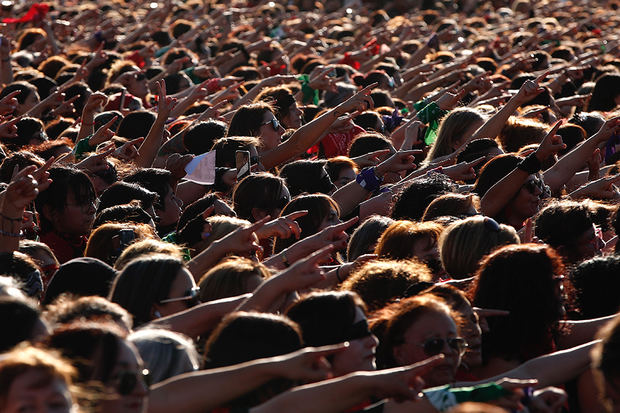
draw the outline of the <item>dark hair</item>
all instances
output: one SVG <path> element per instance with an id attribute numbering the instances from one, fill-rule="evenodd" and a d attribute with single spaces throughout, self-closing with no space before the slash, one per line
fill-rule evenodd
<path id="1" fill-rule="evenodd" d="M 279 172 L 279 176 L 285 179 L 288 188 L 292 197 L 304 193 L 320 193 L 329 194 L 335 187 L 325 168 L 325 161 L 319 160 L 297 160 L 284 165 Z"/>
<path id="2" fill-rule="evenodd" d="M 575 114 L 569 119 L 569 123 L 574 124 L 580 126 L 585 130 L 587 134 L 586 138 L 593 136 L 601 127 L 605 123 L 605 119 L 601 115 L 597 113 L 580 112 Z"/>
<path id="3" fill-rule="evenodd" d="M 558 277 L 563 274 L 564 268 L 561 259 L 551 247 L 545 245 L 525 244 L 505 246 L 488 255 L 482 262 L 471 292 L 472 306 L 506 310 L 510 312 L 507 316 L 488 318 L 490 332 L 486 334 L 483 340 L 483 357 L 487 359 L 495 357 L 522 362 L 554 350 L 552 341 L 559 330 L 558 322 L 563 317 L 561 296 L 558 286 Z"/>
<path id="4" fill-rule="evenodd" d="M 453 190 L 453 183 L 445 175 L 439 174 L 432 174 L 432 175 L 420 178 L 414 180 L 402 190 L 394 204 L 391 215 L 392 219 L 405 219 L 415 221 L 420 221 L 428 205 L 437 197 Z"/>
<path id="5" fill-rule="evenodd" d="M 251 137 L 228 137 L 217 140 L 211 149 L 216 151 L 216 167 L 223 167 L 234 168 L 236 165 L 236 151 L 241 150 L 249 150 L 251 145 L 258 146 L 260 143 L 258 139 Z"/>
<path id="6" fill-rule="evenodd" d="M 268 104 L 264 102 L 260 102 L 243 106 L 238 109 L 233 116 L 229 124 L 227 136 L 247 136 L 258 137 L 260 134 L 260 129 L 263 123 L 263 117 L 265 113 L 270 112 L 274 113 L 274 109 Z"/>
<path id="7" fill-rule="evenodd" d="M 62 294 L 70 294 L 74 296 L 94 296 L 107 297 L 110 291 L 112 283 L 117 275 L 116 271 L 110 266 L 99 259 L 88 257 L 82 257 L 68 261 L 60 266 L 48 284 L 42 304 L 49 304 Z"/>
<path id="8" fill-rule="evenodd" d="M 236 312 L 226 316 L 211 335 L 206 345 L 205 352 L 205 368 L 216 368 L 240 363 L 261 358 L 283 355 L 301 349 L 303 345 L 299 326 L 287 318 L 271 314 L 259 313 Z M 268 382 L 257 389 L 229 403 L 230 407 L 250 407 L 259 404 L 267 399 L 292 387 L 294 383 L 287 379 L 275 379 Z"/>
<path id="9" fill-rule="evenodd" d="M 19 104 L 24 104 L 26 100 L 31 93 L 36 92 L 36 87 L 28 82 L 16 81 L 18 82 L 13 82 L 5 86 L 0 92 L 0 99 L 1 99 L 13 92 L 18 90 L 21 92 L 15 96 Z"/>
<path id="10" fill-rule="evenodd" d="M 177 226 L 177 231 L 181 230 L 187 223 L 196 217 L 200 215 L 208 208 L 214 204 L 219 198 L 215 193 L 210 193 L 195 201 L 187 206 L 183 211 L 179 219 Z"/>
<path id="11" fill-rule="evenodd" d="M 51 94 L 53 89 L 58 86 L 54 80 L 49 77 L 45 76 L 40 76 L 42 77 L 37 77 L 33 79 L 29 80 L 29 83 L 35 86 L 39 95 L 40 99 L 45 99 Z"/>
<path id="12" fill-rule="evenodd" d="M 39 156 L 31 152 L 24 150 L 19 151 L 15 151 L 5 158 L 0 165 L 0 182 L 10 182 L 12 177 L 13 172 L 16 166 L 21 170 L 28 166 L 35 165 L 37 168 L 42 167 L 45 161 Z"/>
<path id="13" fill-rule="evenodd" d="M 279 216 L 284 216 L 297 211 L 307 210 L 308 214 L 294 220 L 299 224 L 301 231 L 300 239 L 313 235 L 318 232 L 319 227 L 322 221 L 329 216 L 331 210 L 335 209 L 339 216 L 340 212 L 338 204 L 329 196 L 322 194 L 303 194 L 292 199 L 282 210 Z M 297 241 L 293 235 L 287 239 L 277 238 L 274 247 L 274 253 L 277 253 L 287 248 Z"/>
<path id="14" fill-rule="evenodd" d="M 153 218 L 136 202 L 108 207 L 100 211 L 97 215 L 93 224 L 93 230 L 106 223 L 115 222 L 124 222 L 149 224 Z"/>
<path id="15" fill-rule="evenodd" d="M 620 298 L 617 293 L 620 286 L 618 274 L 620 274 L 620 255 L 610 255 L 602 257 L 596 257 L 581 263 L 571 271 L 570 276 L 571 281 L 575 290 L 575 303 L 581 319 L 591 319 L 615 314 L 620 307 Z"/>
<path id="16" fill-rule="evenodd" d="M 588 109 L 590 111 L 612 111 L 617 107 L 616 100 L 615 100 L 620 93 L 620 73 L 608 73 L 601 76 L 597 79 L 589 102 Z"/>
<path id="17" fill-rule="evenodd" d="M 355 229 L 349 240 L 347 250 L 347 258 L 349 261 L 353 261 L 361 255 L 374 252 L 374 247 L 381 235 L 389 226 L 394 221 L 389 217 L 378 215 L 373 215 L 367 219 Z"/>
<path id="18" fill-rule="evenodd" d="M 0 297 L 0 327 L 3 332 L 0 339 L 0 352 L 4 353 L 23 341 L 30 340 L 36 323 L 40 320 L 40 313 L 35 303 L 21 298 L 6 296 Z"/>
<path id="19" fill-rule="evenodd" d="M 165 207 L 165 198 L 172 189 L 170 183 L 172 174 L 169 170 L 157 168 L 142 168 L 123 178 L 123 181 L 131 183 L 135 183 L 148 190 L 157 193 L 158 197 L 154 205 L 158 209 L 163 210 Z"/>
<path id="20" fill-rule="evenodd" d="M 136 183 L 134 183 L 119 181 L 108 187 L 101 195 L 99 199 L 98 212 L 99 214 L 105 209 L 121 205 L 129 204 L 132 200 L 139 200 L 141 209 L 148 210 L 157 201 L 161 202 L 158 198 L 158 194 L 143 187 Z"/>
<path id="21" fill-rule="evenodd" d="M 113 110 L 109 111 L 105 111 L 100 113 L 95 116 L 94 121 L 94 129 L 95 131 L 108 122 L 117 115 L 118 119 L 111 125 L 109 129 L 113 131 L 117 131 L 121 123 L 124 118 L 121 112 Z"/>
<path id="22" fill-rule="evenodd" d="M 365 313 L 365 304 L 358 295 L 350 291 L 322 291 L 310 293 L 304 296 L 291 305 L 286 311 L 286 315 L 300 326 L 305 346 L 321 346 L 340 343 L 350 340 L 347 334 L 353 324 L 357 308 L 361 308 Z"/>
<path id="23" fill-rule="evenodd" d="M 268 214 L 273 214 L 275 210 L 282 209 L 291 199 L 285 196 L 283 189 L 286 187 L 284 179 L 275 176 L 269 173 L 259 173 L 250 175 L 242 179 L 235 187 L 232 195 L 233 207 L 239 218 L 246 219 L 252 222 L 256 221 L 251 211 L 255 207 L 263 210 Z"/>
<path id="24" fill-rule="evenodd" d="M 133 315 L 135 325 L 139 326 L 152 320 L 152 313 L 153 305 L 168 298 L 172 284 L 180 270 L 184 268 L 183 262 L 175 258 L 161 254 L 152 254 L 147 256 L 136 258 L 124 267 L 122 271 L 115 279 L 109 295 L 110 300 L 120 305 Z"/>
<path id="25" fill-rule="evenodd" d="M 73 103 L 74 108 L 76 113 L 81 114 L 84 106 L 91 93 L 92 93 L 87 84 L 82 82 L 73 83 L 73 84 L 64 90 L 65 95 L 65 99 L 67 100 L 75 96 L 80 96 Z"/>
<path id="26" fill-rule="evenodd" d="M 85 204 L 92 203 L 96 198 L 95 189 L 89 177 L 83 172 L 76 169 L 64 167 L 52 167 L 49 172 L 52 182 L 47 189 L 39 193 L 35 201 L 36 207 L 39 212 L 43 212 L 45 208 L 50 208 L 54 211 L 61 212 L 66 208 L 68 195 L 72 193 L 76 201 Z M 43 233 L 53 230 L 53 225 L 47 218 L 44 213 L 40 213 L 40 225 Z"/>
<path id="27" fill-rule="evenodd" d="M 482 168 L 476 181 L 474 188 L 472 192 L 476 193 L 479 197 L 483 197 L 484 195 L 489 189 L 512 171 L 523 158 L 509 154 L 503 154 L 495 157 L 486 163 Z"/>
<path id="28" fill-rule="evenodd" d="M 191 80 L 187 74 L 180 72 L 177 73 L 169 74 L 164 79 L 166 87 L 166 93 L 172 95 L 180 92 L 186 89 L 181 88 L 183 79 L 189 82 L 190 88 L 193 84 Z"/>
<path id="29" fill-rule="evenodd" d="M 47 137 L 44 130 L 43 122 L 37 118 L 27 117 L 22 117 L 15 125 L 17 128 L 17 137 L 5 142 L 9 147 L 17 149 L 30 144 L 30 142 L 36 134 L 40 134 L 40 140 L 46 141 Z"/>
<path id="30" fill-rule="evenodd" d="M 353 120 L 355 124 L 359 126 L 368 131 L 375 131 L 381 133 L 385 130 L 378 129 L 377 126 L 379 124 L 383 125 L 381 117 L 377 112 L 368 110 L 356 116 Z M 360 138 L 358 138 L 352 143 L 351 148 L 354 148 L 353 144 Z M 349 150 L 351 156 L 358 156 L 356 155 L 351 155 L 352 149 Z M 356 144 L 356 147 L 361 144 L 361 142 Z M 358 149 L 353 149 L 354 151 Z"/>
<path id="31" fill-rule="evenodd" d="M 563 156 L 569 152 L 586 139 L 587 134 L 584 128 L 580 126 L 568 123 L 566 123 L 559 127 L 556 133 L 562 137 L 562 140 L 566 147 L 565 149 L 562 149 L 557 153 L 561 156 Z"/>
<path id="32" fill-rule="evenodd" d="M 133 323 L 130 314 L 120 306 L 100 296 L 83 296 L 79 297 L 65 295 L 46 306 L 45 319 L 55 326 L 62 324 L 69 324 L 78 321 L 91 320 L 97 322 L 112 322 L 123 327 L 125 331 L 130 331 Z"/>
<path id="33" fill-rule="evenodd" d="M 268 103 L 273 107 L 275 117 L 282 122 L 282 119 L 289 115 L 290 109 L 291 106 L 296 103 L 295 99 L 292 92 L 288 87 L 281 86 L 279 87 L 274 87 L 265 89 L 256 97 L 255 101 L 260 101 Z"/>
<path id="34" fill-rule="evenodd" d="M 123 118 L 118 127 L 117 132 L 117 136 L 124 137 L 130 140 L 142 137 L 146 137 L 150 129 L 155 121 L 156 117 L 152 112 L 144 110 L 139 111 L 133 111 Z"/>
<path id="35" fill-rule="evenodd" d="M 226 136 L 226 129 L 227 127 L 225 123 L 217 120 L 208 120 L 210 121 L 196 123 L 187 128 L 184 132 L 183 138 L 183 142 L 188 152 L 194 155 L 199 155 L 210 151 L 213 146 L 214 142 Z"/>
<path id="36" fill-rule="evenodd" d="M 360 135 L 354 140 L 352 142 L 347 155 L 352 158 L 367 154 L 375 151 L 387 149 L 391 149 L 392 146 L 389 140 L 381 135 L 376 133 L 368 133 Z"/>

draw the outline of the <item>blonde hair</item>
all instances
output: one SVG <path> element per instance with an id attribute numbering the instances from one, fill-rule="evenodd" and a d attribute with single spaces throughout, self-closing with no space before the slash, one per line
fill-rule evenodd
<path id="1" fill-rule="evenodd" d="M 204 274 L 199 282 L 201 302 L 205 302 L 252 292 L 248 287 L 247 282 L 249 277 L 256 275 L 263 279 L 269 278 L 271 274 L 268 268 L 262 264 L 246 258 L 236 257 L 231 257 L 217 265 Z"/>
<path id="2" fill-rule="evenodd" d="M 452 111 L 442 119 L 437 134 L 437 138 L 427 156 L 426 161 L 427 163 L 439 157 L 447 155 L 454 151 L 452 144 L 463 137 L 463 135 L 473 123 L 486 120 L 482 113 L 478 110 L 470 108 L 457 108 Z"/>
<path id="3" fill-rule="evenodd" d="M 211 225 L 211 230 L 210 234 L 206 240 L 205 248 L 215 241 L 224 237 L 239 228 L 245 227 L 251 224 L 249 221 L 235 217 L 220 215 L 208 217 L 205 221 Z"/>
<path id="4" fill-rule="evenodd" d="M 179 259 L 183 259 L 183 253 L 180 247 L 174 244 L 169 243 L 153 239 L 146 239 L 132 244 L 124 250 L 114 264 L 114 268 L 119 271 L 123 269 L 133 259 L 143 255 L 156 254 L 164 254 Z"/>
<path id="5" fill-rule="evenodd" d="M 519 244 L 520 240 L 515 229 L 511 225 L 499 224 L 490 217 L 475 216 L 454 223 L 446 228 L 439 240 L 440 258 L 443 266 L 447 273 L 454 278 L 460 279 L 473 276 L 479 267 L 479 262 L 487 255 L 502 246 L 512 244 Z"/>

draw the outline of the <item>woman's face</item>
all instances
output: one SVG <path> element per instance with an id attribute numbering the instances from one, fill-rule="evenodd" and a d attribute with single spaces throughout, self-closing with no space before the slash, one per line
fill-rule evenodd
<path id="1" fill-rule="evenodd" d="M 339 224 L 342 222 L 339 217 L 339 215 L 336 209 L 332 206 L 330 206 L 330 210 L 328 214 L 324 217 L 319 226 L 317 230 L 317 232 L 319 232 L 324 229 L 330 226 Z"/>
<path id="2" fill-rule="evenodd" d="M 78 200 L 70 190 L 67 199 L 66 207 L 61 211 L 56 211 L 52 213 L 52 221 L 54 228 L 57 232 L 74 236 L 81 236 L 89 234 L 95 217 L 96 210 L 94 201 L 82 200 Z"/>
<path id="3" fill-rule="evenodd" d="M 462 363 L 469 367 L 479 367 L 482 363 L 482 354 L 481 349 L 482 331 L 477 314 L 473 310 L 471 305 L 468 301 L 468 304 L 455 310 L 459 313 L 463 321 L 463 325 L 461 329 L 463 337 L 467 342 L 468 346 L 466 351 L 462 358 Z"/>
<path id="4" fill-rule="evenodd" d="M 263 115 L 263 119 L 259 131 L 259 136 L 262 142 L 262 148 L 267 151 L 276 148 L 281 142 L 281 137 L 285 130 L 279 123 L 275 117 L 272 112 L 268 111 Z"/>
<path id="5" fill-rule="evenodd" d="M 193 294 L 197 297 L 196 285 L 192 275 L 187 269 L 182 268 L 177 274 L 171 286 L 169 294 L 167 298 L 168 302 L 156 304 L 157 311 L 164 317 L 170 315 L 186 310 L 194 305 L 197 299 L 192 298 Z"/>
<path id="6" fill-rule="evenodd" d="M 59 378 L 49 379 L 48 375 L 34 369 L 30 369 L 13 380 L 9 388 L 3 412 L 10 413 L 68 413 L 73 411 L 73 401 L 66 382 Z"/>
<path id="7" fill-rule="evenodd" d="M 336 187 L 339 188 L 343 186 L 356 179 L 356 174 L 353 168 L 349 167 L 340 170 L 337 179 L 333 182 Z"/>
<path id="8" fill-rule="evenodd" d="M 121 339 L 119 346 L 119 356 L 110 376 L 111 378 L 105 384 L 113 395 L 112 397 L 104 398 L 100 405 L 99 413 L 141 413 L 146 411 L 148 400 L 148 386 L 144 380 L 143 371 L 143 364 L 132 344 Z"/>
<path id="9" fill-rule="evenodd" d="M 439 353 L 443 353 L 445 357 L 442 362 L 427 373 L 421 376 L 424 380 L 426 387 L 440 386 L 454 382 L 457 369 L 460 362 L 460 355 L 458 350 L 451 347 L 448 343 L 457 337 L 457 328 L 455 323 L 449 315 L 441 312 L 432 312 L 422 316 L 406 330 L 403 338 L 404 342 L 393 349 L 394 358 L 399 365 L 403 366 L 419 362 L 438 354 L 425 351 L 434 341 L 442 344 Z"/>
<path id="10" fill-rule="evenodd" d="M 524 220 L 535 215 L 539 210 L 543 193 L 543 187 L 544 183 L 538 175 L 530 175 L 525 183 L 510 203 L 508 207 L 510 208 L 510 214 L 520 220 Z"/>
<path id="11" fill-rule="evenodd" d="M 337 377 L 357 371 L 372 371 L 376 369 L 375 351 L 378 344 L 378 338 L 370 332 L 365 314 L 358 306 L 352 327 L 351 325 L 352 338 L 349 342 L 349 347 L 333 356 L 332 364 L 332 373 Z"/>
<path id="12" fill-rule="evenodd" d="M 293 103 L 289 108 L 288 115 L 282 118 L 282 123 L 286 128 L 291 129 L 296 129 L 302 126 L 302 117 L 303 113 L 296 103 Z"/>

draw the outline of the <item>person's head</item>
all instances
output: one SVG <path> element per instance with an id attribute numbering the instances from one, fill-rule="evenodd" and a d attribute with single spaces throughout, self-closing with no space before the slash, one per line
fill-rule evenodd
<path id="1" fill-rule="evenodd" d="M 601 127 L 604 124 L 605 120 L 601 114 L 594 112 L 581 112 L 573 115 L 569 120 L 570 123 L 580 126 L 585 130 L 588 138 L 594 135 Z"/>
<path id="2" fill-rule="evenodd" d="M 467 108 L 457 108 L 452 111 L 445 117 L 441 120 L 436 140 L 427 156 L 427 161 L 431 161 L 436 158 L 450 154 L 460 147 L 465 141 L 470 138 L 477 129 L 482 125 L 485 120 L 484 115 L 475 109 Z"/>
<path id="3" fill-rule="evenodd" d="M 378 343 L 377 338 L 369 331 L 364 302 L 354 293 L 349 291 L 331 292 L 314 292 L 302 297 L 290 306 L 285 314 L 300 326 L 305 346 L 320 346 L 338 344 L 344 342 L 349 342 L 349 348 L 329 358 L 332 374 L 337 377 L 357 371 L 370 371 L 375 370 L 375 350 Z"/>
<path id="4" fill-rule="evenodd" d="M 36 208 L 40 215 L 40 225 L 43 233 L 52 231 L 73 236 L 81 236 L 89 234 L 95 215 L 95 190 L 91 181 L 85 173 L 76 169 L 64 167 L 52 167 L 49 172 L 52 182 L 48 188 L 39 193 L 35 201 Z"/>
<path id="5" fill-rule="evenodd" d="M 535 235 L 540 239 L 554 248 L 563 258 L 568 266 L 601 254 L 601 249 L 604 245 L 596 229 L 588 207 L 584 203 L 565 201 L 558 201 L 548 205 L 540 211 L 535 222 Z"/>
<path id="6" fill-rule="evenodd" d="M 59 263 L 55 256 L 47 244 L 40 242 L 26 239 L 24 240 L 20 240 L 19 247 L 19 252 L 26 254 L 35 262 L 40 269 L 44 287 L 48 285 L 49 281 L 59 267 Z"/>
<path id="7" fill-rule="evenodd" d="M 432 175 L 412 180 L 397 196 L 397 200 L 394 204 L 391 215 L 392 219 L 405 219 L 413 221 L 417 221 L 421 220 L 425 210 L 432 201 L 439 196 L 452 191 L 453 187 L 452 181 L 442 174 L 432 174 Z"/>
<path id="8" fill-rule="evenodd" d="M 269 173 L 252 174 L 242 179 L 235 187 L 232 194 L 233 208 L 239 218 L 250 220 L 252 222 L 259 220 L 268 215 L 272 217 L 278 216 L 284 207 L 290 200 L 290 194 L 284 180 Z"/>
<path id="9" fill-rule="evenodd" d="M 144 110 L 133 111 L 125 116 L 120 123 L 117 130 L 117 135 L 131 140 L 141 137 L 146 137 L 150 129 L 155 121 L 156 117 L 152 112 Z"/>
<path id="10" fill-rule="evenodd" d="M 279 86 L 265 89 L 255 99 L 256 102 L 265 102 L 271 104 L 274 110 L 274 115 L 286 129 L 296 129 L 302 126 L 302 115 L 303 113 L 298 106 L 291 90 L 284 86 Z"/>
<path id="11" fill-rule="evenodd" d="M 6 352 L 21 342 L 26 341 L 35 342 L 43 338 L 49 334 L 49 328 L 42 318 L 38 307 L 36 303 L 24 297 L 10 296 L 2 296 L 0 299 L 0 327 L 4 332 L 0 339 L 0 353 Z"/>
<path id="12" fill-rule="evenodd" d="M 391 302 L 405 296 L 408 288 L 419 282 L 430 282 L 434 278 L 426 265 L 416 260 L 399 261 L 391 260 L 374 260 L 364 264 L 350 275 L 342 284 L 341 289 L 354 292 L 361 297 L 371 313 L 382 308 Z"/>
<path id="13" fill-rule="evenodd" d="M 27 82 L 13 82 L 4 87 L 0 93 L 0 99 L 15 91 L 21 91 L 16 97 L 18 103 L 13 113 L 15 116 L 23 115 L 39 103 L 40 99 L 36 87 Z"/>
<path id="14" fill-rule="evenodd" d="M 216 151 L 216 160 L 215 158 L 216 167 L 221 167 L 236 168 L 236 151 L 246 151 L 250 152 L 250 163 L 253 165 L 259 162 L 258 149 L 257 149 L 261 142 L 256 138 L 250 137 L 227 137 L 216 140 L 211 149 Z"/>
<path id="15" fill-rule="evenodd" d="M 380 134 L 376 133 L 365 133 L 357 136 L 352 142 L 348 151 L 348 157 L 353 158 L 373 152 L 381 150 L 389 150 L 390 154 L 396 151 L 391 142 L 386 138 Z M 389 154 L 384 157 L 386 160 Z"/>
<path id="16" fill-rule="evenodd" d="M 470 216 L 476 215 L 478 213 L 479 203 L 479 198 L 472 194 L 468 194 L 448 193 L 435 198 L 427 207 L 422 217 L 422 221 L 430 221 L 440 217 L 448 216 L 464 218 Z"/>
<path id="17" fill-rule="evenodd" d="M 607 411 L 616 412 L 620 411 L 620 317 L 616 317 L 598 332 L 598 338 L 602 339 L 595 347 L 592 353 L 592 363 L 600 394 L 607 407 Z"/>
<path id="18" fill-rule="evenodd" d="M 400 220 L 394 222 L 384 231 L 379 240 L 375 249 L 375 254 L 382 258 L 398 260 L 416 258 L 423 262 L 434 263 L 438 263 L 439 259 L 439 254 L 437 242 L 443 229 L 442 225 L 434 222 L 426 222 L 418 223 L 406 220 Z M 437 266 L 432 266 L 434 270 L 438 270 Z"/>
<path id="19" fill-rule="evenodd" d="M 98 213 L 108 208 L 120 205 L 128 204 L 133 201 L 138 201 L 141 208 L 155 218 L 156 216 L 153 206 L 155 202 L 159 201 L 157 193 L 149 190 L 136 183 L 132 183 L 120 181 L 114 183 L 101 193 L 99 198 Z"/>
<path id="20" fill-rule="evenodd" d="M 446 228 L 439 240 L 439 248 L 441 261 L 444 269 L 452 278 L 461 279 L 473 276 L 477 270 L 481 259 L 499 247 L 510 244 L 519 244 L 520 240 L 514 228 L 510 226 L 498 223 L 491 217 L 475 216 L 456 222 Z"/>
<path id="21" fill-rule="evenodd" d="M 226 136 L 226 124 L 223 122 L 218 120 L 210 119 L 211 120 L 195 123 L 193 124 L 183 131 L 183 143 L 189 153 L 196 155 L 200 155 L 209 151 L 210 151 L 216 141 Z"/>
<path id="22" fill-rule="evenodd" d="M 17 137 L 13 140 L 9 141 L 11 146 L 15 148 L 21 148 L 28 145 L 38 145 L 49 140 L 44 129 L 43 122 L 37 118 L 31 117 L 24 117 L 17 121 L 15 125 L 17 129 Z"/>
<path id="23" fill-rule="evenodd" d="M 157 193 L 158 198 L 154 205 L 156 214 L 159 219 L 157 223 L 159 228 L 167 229 L 172 226 L 176 226 L 181 214 L 182 201 L 176 197 L 175 192 L 171 185 L 171 172 L 165 169 L 155 168 L 143 168 L 124 178 L 124 182 L 135 183 L 153 192 Z"/>
<path id="24" fill-rule="evenodd" d="M 588 110 L 591 111 L 612 111 L 620 106 L 620 74 L 616 73 L 608 73 L 601 76 L 597 79 L 589 101 Z"/>
<path id="25" fill-rule="evenodd" d="M 132 330 L 133 322 L 132 317 L 127 311 L 117 304 L 111 302 L 105 298 L 100 296 L 82 296 L 74 295 L 69 293 L 60 296 L 52 302 L 45 306 L 44 318 L 48 321 L 54 330 L 62 325 L 69 325 L 75 322 L 84 321 L 88 321 L 100 323 L 109 323 L 113 324 L 124 332 L 128 333 Z"/>
<path id="26" fill-rule="evenodd" d="M 188 309 L 197 303 L 198 293 L 193 277 L 185 267 L 182 260 L 165 255 L 158 255 L 154 254 L 137 258 L 125 266 L 114 282 L 109 296 L 110 300 L 120 305 L 133 315 L 135 325 L 139 326 L 155 319 Z"/>
<path id="27" fill-rule="evenodd" d="M 122 270 L 126 265 L 134 259 L 140 257 L 152 254 L 164 254 L 179 259 L 183 259 L 184 255 L 183 251 L 180 246 L 167 242 L 151 239 L 146 239 L 132 244 L 124 250 L 120 257 L 116 261 L 113 268 L 118 271 Z"/>
<path id="28" fill-rule="evenodd" d="M 42 301 L 43 304 L 49 304 L 62 294 L 70 294 L 74 296 L 97 296 L 106 297 L 109 293 L 112 283 L 117 274 L 111 266 L 96 258 L 84 257 L 80 257 L 68 261 L 60 266 L 50 281 L 45 292 L 45 296 Z"/>
<path id="29" fill-rule="evenodd" d="M 55 352 L 30 346 L 22 346 L 2 355 L 0 362 L 0 410 L 7 413 L 15 413 L 29 411 L 41 412 L 70 413 L 77 411 L 72 392 L 73 378 L 76 374 L 75 370 L 68 361 L 63 359 Z"/>
<path id="30" fill-rule="evenodd" d="M 84 257 L 91 257 L 99 259 L 112 266 L 124 249 L 134 242 L 149 238 L 154 239 L 157 237 L 153 228 L 147 224 L 113 223 L 108 223 L 100 226 L 91 233 L 84 253 Z"/>
<path id="31" fill-rule="evenodd" d="M 231 257 L 215 266 L 205 273 L 200 280 L 198 285 L 200 289 L 200 301 L 206 302 L 253 292 L 263 281 L 271 276 L 269 269 L 264 265 L 247 258 L 235 257 Z"/>
<path id="32" fill-rule="evenodd" d="M 97 411 L 104 413 L 141 413 L 146 407 L 148 391 L 148 386 L 145 380 L 148 373 L 143 367 L 140 357 L 132 344 L 125 339 L 125 333 L 113 324 L 79 322 L 57 328 L 46 342 L 47 346 L 60 352 L 62 356 L 68 359 L 77 370 L 76 383 L 94 388 L 100 395 L 95 402 Z"/>
<path id="33" fill-rule="evenodd" d="M 487 359 L 495 357 L 522 362 L 548 352 L 553 348 L 552 337 L 559 329 L 558 322 L 564 315 L 565 288 L 571 287 L 564 278 L 564 267 L 561 259 L 551 247 L 544 245 L 524 244 L 504 246 L 486 257 L 482 262 L 471 290 L 472 304 L 477 307 L 498 309 L 510 311 L 509 315 L 487 319 L 490 331 L 483 337 L 483 357 Z"/>
<path id="34" fill-rule="evenodd" d="M 575 291 L 575 304 L 578 310 L 580 318 L 589 319 L 611 315 L 617 312 L 620 305 L 620 301 L 615 293 L 618 282 L 618 274 L 620 274 L 620 256 L 617 254 L 601 257 L 596 257 L 582 262 L 570 271 L 570 279 Z"/>
<path id="35" fill-rule="evenodd" d="M 305 215 L 294 220 L 299 224 L 301 230 L 300 239 L 313 235 L 329 226 L 335 225 L 340 223 L 340 209 L 337 203 L 329 196 L 322 194 L 314 194 L 310 195 L 300 195 L 291 200 L 281 211 L 280 216 L 285 216 L 297 211 L 307 210 L 309 212 Z M 274 248 L 274 252 L 280 252 L 297 241 L 294 236 L 287 238 L 277 238 Z"/>
<path id="36" fill-rule="evenodd" d="M 181 374 L 196 371 L 199 367 L 199 360 L 197 351 L 191 339 L 179 333 L 160 328 L 145 328 L 134 332 L 128 336 L 128 340 L 136 347 L 149 373 L 152 385 Z"/>
<path id="37" fill-rule="evenodd" d="M 93 230 L 104 224 L 114 222 L 123 223 L 146 224 L 155 229 L 155 224 L 152 216 L 147 213 L 140 205 L 142 204 L 138 201 L 131 201 L 130 203 L 119 205 L 110 206 L 100 211 L 97 215 L 93 224 Z M 154 214 L 154 209 L 152 213 Z"/>
<path id="38" fill-rule="evenodd" d="M 287 354 L 301 349 L 303 345 L 301 332 L 298 325 L 286 317 L 271 314 L 261 313 L 235 312 L 225 317 L 210 336 L 205 347 L 205 368 L 218 368 L 266 357 L 272 357 Z M 229 403 L 230 407 L 242 406 L 247 407 L 256 405 L 275 395 L 292 387 L 293 383 L 286 379 L 276 379 L 268 382 L 254 391 L 239 398 Z"/>
<path id="39" fill-rule="evenodd" d="M 18 281 L 21 289 L 26 296 L 39 300 L 43 291 L 43 283 L 40 269 L 34 261 L 27 255 L 17 251 L 11 252 L 0 252 L 0 275 L 9 276 Z"/>
<path id="40" fill-rule="evenodd" d="M 235 213 L 229 205 L 225 201 L 221 199 L 214 193 L 210 193 L 193 202 L 186 207 L 184 209 L 179 219 L 177 227 L 177 232 L 181 230 L 188 222 L 201 215 L 210 207 L 213 206 L 214 210 L 212 215 L 218 215 L 235 216 Z"/>
<path id="41" fill-rule="evenodd" d="M 568 123 L 566 123 L 559 127 L 556 133 L 562 137 L 562 141 L 566 146 L 566 148 L 559 151 L 558 154 L 559 156 L 563 156 L 569 152 L 586 139 L 587 134 L 585 130 L 580 126 Z"/>
<path id="42" fill-rule="evenodd" d="M 378 335 L 380 342 L 377 352 L 377 360 L 380 368 L 403 366 L 422 361 L 438 354 L 444 354 L 445 357 L 440 364 L 421 376 L 424 381 L 426 387 L 431 387 L 449 384 L 454 382 L 456 371 L 466 348 L 466 341 L 459 334 L 457 323 L 458 317 L 442 299 L 434 295 L 426 294 L 421 296 L 410 297 L 390 305 L 374 315 L 371 321 L 371 330 Z"/>
<path id="43" fill-rule="evenodd" d="M 335 186 L 339 188 L 356 179 L 356 177 L 359 171 L 355 162 L 349 158 L 344 156 L 340 156 L 329 159 L 325 165 L 325 168 Z"/>
<path id="44" fill-rule="evenodd" d="M 547 133 L 547 125 L 532 119 L 513 116 L 509 118 L 502 130 L 498 138 L 505 152 L 518 152 L 521 148 L 530 144 L 539 144 Z"/>
<path id="45" fill-rule="evenodd" d="M 284 165 L 279 172 L 279 176 L 284 179 L 292 197 L 294 197 L 302 193 L 317 193 L 330 194 L 336 189 L 325 167 L 325 162 L 317 160 L 297 160 Z"/>
<path id="46" fill-rule="evenodd" d="M 271 150 L 278 146 L 281 142 L 281 136 L 285 131 L 276 118 L 274 114 L 274 109 L 269 105 L 265 103 L 254 103 L 250 105 L 243 106 L 237 110 L 230 121 L 227 136 L 248 136 L 260 138 L 260 150 Z"/>
<path id="47" fill-rule="evenodd" d="M 391 218 L 380 215 L 373 215 L 367 219 L 356 228 L 348 242 L 347 251 L 347 258 L 349 261 L 353 261 L 363 254 L 373 253 L 379 238 L 385 230 L 394 222 Z"/>
<path id="48" fill-rule="evenodd" d="M 548 188 L 545 184 L 542 175 L 537 173 L 530 175 L 520 189 L 507 204 L 495 217 L 499 222 L 509 224 L 517 228 L 521 228 L 523 222 L 537 213 L 540 207 L 542 198 L 548 195 Z M 475 184 L 474 191 L 478 196 L 483 197 L 486 192 L 495 184 L 512 171 L 523 158 L 512 155 L 499 155 L 488 162 L 483 167 Z"/>

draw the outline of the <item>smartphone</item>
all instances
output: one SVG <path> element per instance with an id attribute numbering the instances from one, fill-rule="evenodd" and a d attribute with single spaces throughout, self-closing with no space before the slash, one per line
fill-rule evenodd
<path id="1" fill-rule="evenodd" d="M 127 90 L 124 87 L 121 92 L 120 98 L 119 101 L 119 111 L 122 113 L 123 110 L 125 105 L 126 95 Z"/>
<path id="2" fill-rule="evenodd" d="M 236 152 L 236 161 L 237 177 L 237 181 L 239 181 L 247 176 L 251 174 L 250 167 L 250 151 L 238 150 Z"/>
<path id="3" fill-rule="evenodd" d="M 121 229 L 119 233 L 120 243 L 121 250 L 122 250 L 134 241 L 135 237 L 135 234 L 133 229 Z"/>

